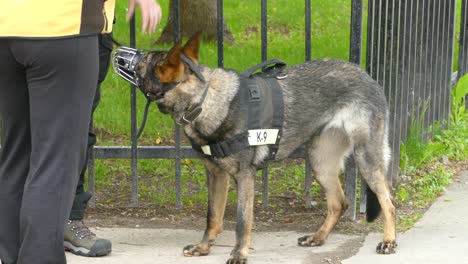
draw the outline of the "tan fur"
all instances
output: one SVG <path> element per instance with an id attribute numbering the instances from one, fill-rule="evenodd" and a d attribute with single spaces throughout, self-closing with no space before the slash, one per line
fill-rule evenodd
<path id="1" fill-rule="evenodd" d="M 197 33 L 188 41 L 182 50 L 182 53 L 186 55 L 189 58 L 195 63 L 198 63 L 198 58 L 200 42 L 200 35 L 201 34 Z"/>
<path id="2" fill-rule="evenodd" d="M 183 252 L 185 256 L 192 256 L 197 255 L 199 256 L 208 254 L 212 244 L 217 237 L 223 230 L 223 223 L 228 191 L 230 177 L 225 171 L 221 171 L 219 168 L 209 161 L 205 160 L 204 163 L 208 173 L 208 179 L 207 183 L 208 187 L 208 221 L 206 230 L 200 243 L 188 246 L 184 248 Z"/>
<path id="3" fill-rule="evenodd" d="M 161 65 L 158 65 L 155 70 L 155 73 L 159 80 L 162 82 L 168 83 L 181 81 L 183 79 L 184 67 L 181 61 L 180 56 L 181 49 L 179 43 L 169 52 L 167 60 Z"/>
<path id="4" fill-rule="evenodd" d="M 324 222 L 317 232 L 313 235 L 307 236 L 300 238 L 299 244 L 303 246 L 318 246 L 324 243 L 330 232 L 337 223 L 341 216 L 348 207 L 348 204 L 341 186 L 339 175 L 345 156 L 347 156 L 350 150 L 350 143 L 346 133 L 343 129 L 333 127 L 324 130 L 320 136 L 315 140 L 314 145 L 309 153 L 310 159 L 317 179 L 325 191 L 327 199 L 327 216 Z"/>
<path id="5" fill-rule="evenodd" d="M 383 243 L 390 243 L 394 242 L 396 238 L 395 219 L 395 208 L 392 202 L 392 198 L 388 187 L 385 180 L 385 176 L 382 169 L 375 172 L 375 174 L 380 180 L 376 182 L 372 180 L 373 189 L 374 189 L 380 204 L 381 204 L 384 222 L 384 234 Z"/>

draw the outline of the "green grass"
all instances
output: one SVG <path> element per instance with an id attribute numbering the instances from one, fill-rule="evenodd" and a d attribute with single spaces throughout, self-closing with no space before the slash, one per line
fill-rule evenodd
<path id="1" fill-rule="evenodd" d="M 428 104 L 428 101 L 422 108 L 423 110 L 420 115 L 418 120 L 412 120 L 410 131 L 405 143 L 401 143 L 400 164 L 403 175 L 404 174 L 412 173 L 417 170 L 422 168 L 435 159 L 437 159 L 444 155 L 450 159 L 460 160 L 468 158 L 468 113 L 465 109 L 465 104 L 464 99 L 466 94 L 468 94 L 468 75 L 464 75 L 458 82 L 452 91 L 451 102 L 452 102 L 451 113 L 451 124 L 449 129 L 444 130 L 436 128 L 427 128 L 427 130 L 433 130 L 435 134 L 433 139 L 429 141 L 425 141 L 420 138 L 424 129 L 422 125 Z"/>
<path id="2" fill-rule="evenodd" d="M 419 120 L 412 122 L 410 133 L 405 143 L 401 143 L 400 164 L 403 176 L 396 189 L 396 202 L 398 206 L 406 206 L 411 208 L 422 209 L 427 208 L 445 189 L 450 183 L 456 170 L 439 161 L 445 156 L 447 160 L 455 161 L 468 160 L 468 113 L 465 109 L 463 98 L 468 92 L 468 74 L 460 79 L 452 93 L 451 124 L 447 130 L 434 129 L 435 133 L 433 139 L 426 141 L 422 141 L 420 136 L 422 131 L 421 122 L 424 118 L 425 111 L 423 111 Z M 399 216 L 399 226 L 403 230 L 409 227 L 422 216 L 421 213 L 416 211 L 415 213 Z"/>
<path id="3" fill-rule="evenodd" d="M 260 5 L 259 1 L 243 1 L 225 0 L 224 5 L 225 19 L 235 38 L 235 42 L 231 44 L 224 43 L 225 67 L 241 71 L 261 61 L 261 50 Z M 268 5 L 268 58 L 278 58 L 291 65 L 305 61 L 304 0 L 269 0 Z M 312 59 L 327 57 L 348 60 L 349 56 L 349 41 L 351 0 L 337 0 L 333 1 L 313 0 L 312 5 Z M 115 74 L 110 71 L 102 87 L 102 101 L 95 114 L 95 126 L 98 132 L 98 145 L 130 145 L 130 85 Z M 452 122 L 451 130 L 437 132 L 433 141 L 428 144 L 420 143 L 417 129 L 410 135 L 410 139 L 403 147 L 402 163 L 405 173 L 416 173 L 443 153 L 452 159 L 467 159 L 468 145 L 468 123 L 465 116 L 457 115 L 459 122 Z M 139 195 L 142 200 L 173 204 L 175 199 L 174 171 L 173 160 L 139 160 Z M 299 196 L 303 195 L 304 167 L 301 161 L 290 163 L 288 168 L 273 164 L 270 170 L 270 194 L 289 194 Z M 96 165 L 97 189 L 113 188 L 122 192 L 130 193 L 130 160 L 97 160 Z M 184 206 L 199 202 L 206 202 L 206 190 L 204 170 L 198 160 L 184 160 L 182 175 L 182 194 Z M 161 115 L 154 104 L 150 109 L 147 125 L 140 141 L 140 145 L 172 144 L 174 124 L 168 115 Z M 433 173 L 421 173 L 421 178 L 416 185 L 399 189 L 398 197 L 403 201 L 412 199 L 421 189 L 436 193 L 442 189 L 446 182 L 444 171 L 436 169 L 443 176 L 434 178 Z M 169 45 L 155 47 L 154 43 L 160 35 L 170 13 L 168 9 L 168 0 L 159 0 L 163 10 L 162 22 L 154 34 L 141 34 L 139 16 L 137 11 L 137 47 L 141 49 L 170 49 Z M 117 1 L 116 17 L 118 22 L 114 26 L 114 37 L 124 45 L 129 45 L 129 27 L 125 19 L 126 1 Z M 204 64 L 215 68 L 217 64 L 217 47 L 215 42 L 202 42 L 199 60 Z M 139 122 L 141 119 L 145 102 L 144 97 L 137 91 L 138 111 Z M 365 63 L 367 17 L 364 13 L 363 24 L 363 63 Z M 313 195 L 320 195 L 320 187 L 314 183 L 312 190 Z M 460 1 L 458 1 L 457 24 L 460 19 Z M 458 68 L 458 57 L 454 56 L 454 69 Z M 235 201 L 235 195 L 231 192 L 229 197 L 230 201 Z M 458 51 L 458 45 L 455 45 L 455 55 Z M 364 0 L 364 11 L 368 1 Z M 260 181 L 256 186 L 262 186 Z"/>
<path id="4" fill-rule="evenodd" d="M 241 71 L 261 61 L 261 49 L 260 4 L 255 1 L 232 1 L 224 1 L 225 19 L 235 38 L 235 43 L 224 45 L 225 67 Z M 291 65 L 299 63 L 305 60 L 305 50 L 304 1 L 296 1 L 276 0 L 268 2 L 268 58 L 279 58 Z M 349 33 L 350 1 L 344 0 L 335 1 L 313 1 L 312 8 L 312 58 L 322 58 L 327 57 L 347 60 L 349 56 Z M 95 114 L 95 124 L 97 128 L 110 132 L 112 136 L 101 138 L 100 144 L 116 144 L 112 138 L 128 139 L 130 132 L 130 85 L 110 71 L 102 87 L 102 101 Z M 161 115 L 153 105 L 150 111 L 149 118 L 143 137 L 167 139 L 171 137 L 173 132 L 173 121 L 167 116 Z M 170 46 L 155 46 L 154 43 L 161 33 L 169 13 L 167 0 L 159 1 L 163 9 L 163 22 L 154 34 L 139 34 L 140 24 L 137 16 L 137 47 L 141 49 L 168 49 Z M 129 41 L 129 27 L 125 19 L 125 1 L 117 1 L 117 7 L 116 12 L 117 22 L 114 26 L 114 37 L 123 44 L 128 45 Z M 217 47 L 215 42 L 203 42 L 200 51 L 200 60 L 203 64 L 215 67 L 217 63 Z M 141 120 L 144 105 L 144 98 L 138 91 L 138 115 Z M 118 140 L 118 144 L 124 143 L 128 145 L 128 141 Z"/>

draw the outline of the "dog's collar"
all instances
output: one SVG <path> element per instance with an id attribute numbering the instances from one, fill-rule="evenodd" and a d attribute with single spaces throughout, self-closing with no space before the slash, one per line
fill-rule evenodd
<path id="1" fill-rule="evenodd" d="M 184 113 L 180 119 L 178 120 L 177 124 L 182 125 L 187 125 L 193 123 L 193 121 L 195 121 L 201 113 L 203 109 L 202 106 L 206 98 L 208 90 L 208 87 L 206 86 L 201 99 L 199 103 L 195 105 L 192 109 Z"/>

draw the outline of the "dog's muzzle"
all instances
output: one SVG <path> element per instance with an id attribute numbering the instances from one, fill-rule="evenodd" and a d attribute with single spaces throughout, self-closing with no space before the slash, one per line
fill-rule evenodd
<path id="1" fill-rule="evenodd" d="M 141 62 L 145 55 L 144 51 L 122 46 L 115 49 L 112 53 L 112 61 L 115 72 L 121 77 L 132 84 L 139 87 L 141 86 L 141 77 L 137 74 L 135 70 L 137 65 Z"/>

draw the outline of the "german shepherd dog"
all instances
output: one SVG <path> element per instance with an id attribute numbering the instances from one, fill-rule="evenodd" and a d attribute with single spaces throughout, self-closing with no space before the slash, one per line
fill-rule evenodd
<path id="1" fill-rule="evenodd" d="M 396 246 L 395 210 L 385 177 L 391 154 L 388 142 L 388 109 L 383 89 L 357 65 L 337 60 L 317 60 L 303 63 L 286 68 L 282 73 L 288 77 L 278 80 L 283 97 L 284 111 L 282 134 L 275 160 L 285 159 L 299 147 L 304 146 L 316 178 L 325 191 L 328 211 L 323 224 L 315 233 L 298 238 L 298 245 L 305 247 L 322 245 L 348 206 L 339 177 L 345 159 L 353 152 L 360 173 L 370 188 L 367 219 L 372 222 L 382 210 L 384 222 L 384 235 L 376 250 L 380 254 L 393 254 Z M 254 184 L 256 172 L 268 156 L 269 150 L 267 145 L 251 146 L 223 158 L 214 158 L 199 149 L 212 142 L 225 140 L 246 131 L 246 125 L 240 105 L 240 75 L 234 71 L 220 68 L 213 69 L 199 64 L 200 35 L 196 34 L 183 46 L 179 43 L 168 51 L 153 51 L 145 54 L 135 71 L 140 77 L 145 91 L 153 96 L 161 112 L 172 115 L 175 121 L 184 125 L 184 132 L 198 152 L 207 171 L 208 201 L 207 226 L 201 241 L 183 248 L 184 256 L 201 256 L 209 254 L 210 248 L 222 230 L 230 177 L 234 178 L 238 193 L 237 210 L 236 242 L 227 263 L 246 263 L 252 234 L 254 199 Z"/>

